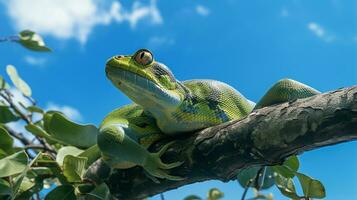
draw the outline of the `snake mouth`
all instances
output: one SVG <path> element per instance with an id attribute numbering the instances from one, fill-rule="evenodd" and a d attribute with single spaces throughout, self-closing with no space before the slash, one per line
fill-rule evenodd
<path id="1" fill-rule="evenodd" d="M 112 67 L 107 65 L 106 69 L 106 73 L 107 77 L 111 80 L 113 84 L 135 102 L 141 105 L 151 103 L 149 104 L 168 105 L 175 105 L 179 104 L 181 98 L 176 94 L 170 91 L 169 91 L 157 84 L 148 77 L 142 75 L 142 74 L 118 67 Z"/>
<path id="2" fill-rule="evenodd" d="M 111 80 L 114 80 L 115 78 L 115 81 L 121 84 L 124 83 L 129 83 L 136 84 L 136 81 L 139 79 L 144 79 L 149 81 L 153 84 L 160 86 L 154 82 L 151 77 L 148 76 L 138 70 L 133 70 L 117 67 L 113 67 L 109 65 L 106 65 L 106 69 L 105 69 L 107 77 Z"/>
<path id="3" fill-rule="evenodd" d="M 129 88 L 134 91 L 137 92 L 142 92 L 142 94 L 148 93 L 154 96 L 158 96 L 167 95 L 167 93 L 160 85 L 155 83 L 150 77 L 146 76 L 141 73 L 136 73 L 130 70 L 125 69 L 118 67 L 112 67 L 109 65 L 107 65 L 106 70 L 106 74 L 109 79 L 116 85 L 120 88 L 122 87 Z"/>
<path id="4" fill-rule="evenodd" d="M 107 75 L 111 74 L 114 75 L 119 75 L 120 78 L 122 72 L 125 74 L 130 74 L 135 75 L 148 80 L 159 86 L 159 84 L 155 83 L 155 81 L 149 76 L 142 71 L 134 68 L 133 69 L 129 68 L 125 68 L 116 66 L 114 66 L 107 64 L 105 70 L 106 74 L 109 79 L 113 78 Z M 121 81 L 122 82 L 126 80 Z M 125 77 L 124 78 L 125 80 Z"/>

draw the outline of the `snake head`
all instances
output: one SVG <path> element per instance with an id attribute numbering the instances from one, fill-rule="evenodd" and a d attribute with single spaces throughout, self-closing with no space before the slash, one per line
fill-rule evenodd
<path id="1" fill-rule="evenodd" d="M 115 86 L 123 92 L 136 103 L 146 108 L 153 108 L 158 109 L 162 108 L 169 109 L 176 109 L 180 104 L 184 96 L 179 84 L 170 70 L 165 65 L 154 60 L 153 53 L 146 49 L 140 49 L 132 55 L 118 55 L 109 59 L 106 64 L 106 74 Z"/>

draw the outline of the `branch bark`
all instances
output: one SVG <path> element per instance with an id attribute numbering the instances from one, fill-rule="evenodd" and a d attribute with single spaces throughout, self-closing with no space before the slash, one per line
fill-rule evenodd
<path id="1" fill-rule="evenodd" d="M 255 111 L 243 119 L 226 123 L 194 133 L 190 133 L 171 139 L 176 141 L 163 157 L 164 162 L 185 161 L 183 165 L 170 171 L 170 174 L 181 176 L 187 179 L 179 181 L 160 180 L 160 183 L 155 183 L 147 177 L 140 166 L 125 170 L 115 170 L 107 182 L 113 195 L 119 199 L 139 199 L 192 183 L 215 179 L 225 182 L 235 179 L 240 169 L 256 165 L 273 165 L 280 164 L 291 155 L 298 154 L 325 146 L 332 145 L 357 139 L 357 86 L 355 86 L 322 94 L 307 98 L 263 108 Z M 169 141 L 165 140 L 153 145 L 150 150 L 156 151 L 164 144 Z"/>

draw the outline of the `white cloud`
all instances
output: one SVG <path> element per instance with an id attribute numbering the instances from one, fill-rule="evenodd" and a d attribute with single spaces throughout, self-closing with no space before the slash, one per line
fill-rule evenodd
<path id="1" fill-rule="evenodd" d="M 138 1 L 134 2 L 132 11 L 131 13 L 127 13 L 123 15 L 124 19 L 128 20 L 131 26 L 134 27 L 135 27 L 138 21 L 148 16 L 151 18 L 151 22 L 155 24 L 160 24 L 164 21 L 163 20 L 159 11 L 156 4 L 156 0 L 151 0 L 149 6 L 144 6 L 139 2 Z"/>
<path id="2" fill-rule="evenodd" d="M 157 7 L 156 0 L 151 0 L 147 6 L 137 1 L 134 2 L 131 11 L 124 9 L 119 1 L 112 1 L 110 7 L 102 0 L 17 0 L 13 0 L 9 1 L 4 1 L 7 8 L 7 12 L 14 22 L 16 30 L 31 29 L 45 35 L 51 35 L 58 38 L 63 39 L 75 38 L 84 44 L 95 25 L 107 25 L 114 21 L 118 23 L 128 22 L 133 29 L 139 21 L 145 19 L 154 24 L 161 24 L 163 20 Z"/>
<path id="3" fill-rule="evenodd" d="M 59 111 L 63 113 L 69 118 L 73 120 L 80 121 L 82 120 L 82 116 L 81 114 L 77 109 L 67 105 L 59 105 L 52 102 L 50 102 L 49 104 L 48 102 L 46 109 L 44 110 L 54 110 Z"/>
<path id="4" fill-rule="evenodd" d="M 334 40 L 336 38 L 332 35 L 327 33 L 325 29 L 320 25 L 314 22 L 309 22 L 307 26 L 309 30 L 319 38 L 320 38 L 325 41 L 328 42 L 330 42 Z"/>
<path id="5" fill-rule="evenodd" d="M 31 56 L 25 56 L 25 58 L 24 58 L 27 63 L 31 65 L 40 66 L 44 65 L 46 63 L 46 59 L 44 58 L 35 57 Z"/>
<path id="6" fill-rule="evenodd" d="M 319 24 L 312 22 L 308 24 L 308 26 L 309 30 L 313 32 L 316 36 L 320 37 L 324 37 L 325 35 L 325 31 Z"/>
<path id="7" fill-rule="evenodd" d="M 197 5 L 195 9 L 198 14 L 202 16 L 208 16 L 210 14 L 210 10 L 206 7 L 202 5 Z"/>

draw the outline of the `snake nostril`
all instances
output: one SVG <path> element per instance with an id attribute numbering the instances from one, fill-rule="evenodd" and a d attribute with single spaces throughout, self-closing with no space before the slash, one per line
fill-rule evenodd
<path id="1" fill-rule="evenodd" d="M 113 58 L 118 59 L 125 57 L 121 55 L 118 55 Z"/>

